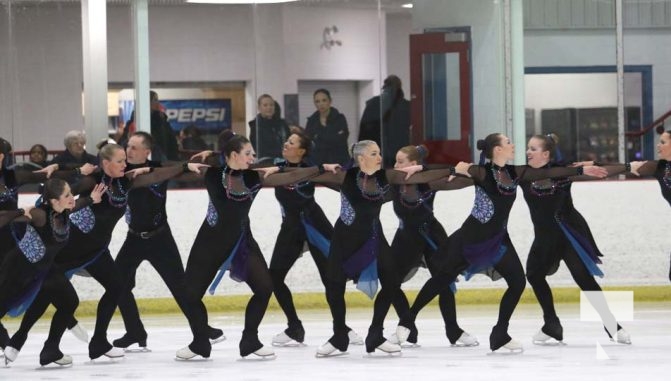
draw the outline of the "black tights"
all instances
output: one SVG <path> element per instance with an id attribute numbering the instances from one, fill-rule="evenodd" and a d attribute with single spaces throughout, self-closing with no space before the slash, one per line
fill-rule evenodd
<path id="1" fill-rule="evenodd" d="M 293 300 L 292 294 L 285 282 L 286 277 L 295 262 L 298 258 L 298 254 L 288 266 L 282 266 L 274 267 L 271 261 L 270 275 L 272 279 L 273 287 L 273 291 L 278 303 L 285 314 L 287 318 L 289 327 L 301 326 Z M 326 288 L 326 257 L 316 248 L 309 244 L 310 252 L 319 272 L 322 283 Z"/>
<path id="2" fill-rule="evenodd" d="M 539 269 L 538 271 L 528 272 L 527 278 L 532 288 L 543 311 L 543 315 L 545 323 L 558 323 L 559 319 L 557 315 L 554 307 L 552 291 L 546 279 L 547 269 Z M 601 291 L 601 288 L 575 251 L 570 249 L 565 251 L 562 257 L 578 287 L 583 291 Z M 609 326 L 616 320 L 608 308 L 603 295 L 599 295 L 595 293 L 590 293 L 590 299 L 601 316 L 603 323 Z"/>
<path id="3" fill-rule="evenodd" d="M 455 343 L 464 331 L 460 327 L 457 322 L 456 303 L 455 296 L 452 290 L 448 287 L 439 291 L 439 307 L 445 326 L 447 336 L 451 343 Z M 405 294 L 402 290 L 396 294 L 393 301 L 393 305 L 399 318 L 408 315 L 410 308 L 409 302 Z"/>
<path id="4" fill-rule="evenodd" d="M 19 328 L 9 341 L 9 345 L 18 350 L 22 348 L 27 338 L 28 333 L 34 324 L 43 314 L 49 304 L 53 304 L 57 308 L 53 316 L 48 337 L 45 343 L 44 347 L 58 349 L 61 338 L 69 323 L 73 319 L 73 315 L 79 303 L 77 295 L 72 285 L 61 269 L 54 268 L 48 275 L 36 297 L 31 305 L 26 311 L 24 315 Z"/>
<path id="5" fill-rule="evenodd" d="M 524 290 L 526 283 L 523 269 L 519 259 L 514 250 L 509 249 L 504 254 L 500 261 L 493 268 L 500 273 L 507 283 L 508 287 L 501 299 L 497 323 L 494 329 L 502 332 L 507 332 L 510 319 L 515 309 Z M 410 313 L 401 319 L 401 323 L 406 322 L 412 323 L 417 315 L 423 307 L 439 294 L 451 292 L 449 288 L 450 284 L 455 281 L 460 272 L 467 267 L 467 263 L 463 257 L 459 254 L 448 253 L 448 258 L 446 267 L 446 271 L 434 276 L 427 281 L 420 291 L 415 301 L 410 309 Z"/>
<path id="6" fill-rule="evenodd" d="M 208 287 L 214 278 L 219 268 L 226 258 L 217 258 L 210 252 L 198 252 L 192 254 L 187 265 L 185 276 L 185 298 L 183 311 L 187 318 L 194 336 L 194 340 L 189 346 L 192 351 L 208 358 L 211 348 L 208 335 L 208 318 L 207 311 L 202 299 Z M 247 274 L 248 278 L 246 282 L 252 290 L 253 294 L 247 305 L 245 313 L 245 322 L 241 344 L 241 352 L 243 344 L 251 342 L 254 351 L 261 347 L 258 337 L 258 328 L 265 314 L 269 300 L 273 291 L 271 278 L 265 261 L 256 243 L 249 253 Z"/>
<path id="7" fill-rule="evenodd" d="M 63 333 L 72 320 L 72 316 L 79 302 L 76 292 L 69 281 L 62 272 L 55 267 L 52 273 L 43 285 L 41 290 L 23 317 L 20 327 L 10 341 L 10 346 L 20 349 L 23 345 L 31 328 L 44 313 L 49 304 L 53 304 L 59 311 L 53 317 L 49 337 L 45 345 L 58 346 Z M 98 259 L 85 268 L 92 277 L 102 285 L 105 291 L 98 304 L 95 330 L 88 348 L 101 348 L 95 351 L 103 351 L 103 353 L 112 348 L 107 339 L 106 332 L 115 309 L 121 288 L 115 265 L 110 253 L 106 250 Z"/>
<path id="8" fill-rule="evenodd" d="M 128 334 L 136 339 L 146 338 L 147 334 L 140 318 L 138 307 L 132 291 L 136 284 L 135 280 L 137 269 L 143 260 L 147 260 L 154 268 L 161 277 L 178 304 L 182 303 L 184 269 L 178 249 L 168 226 L 163 231 L 149 239 L 144 239 L 129 234 L 115 260 L 124 287 L 118 301 L 118 305 Z"/>

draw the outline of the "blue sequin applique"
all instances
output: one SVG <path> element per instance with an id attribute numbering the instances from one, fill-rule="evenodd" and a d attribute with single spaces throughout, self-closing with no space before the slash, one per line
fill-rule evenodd
<path id="1" fill-rule="evenodd" d="M 130 208 L 127 204 L 125 214 L 125 221 L 129 226 L 131 223 L 131 213 Z"/>
<path id="2" fill-rule="evenodd" d="M 213 227 L 217 224 L 218 220 L 218 214 L 215 207 L 212 202 L 211 200 L 210 200 L 207 211 L 206 220 L 209 226 Z"/>
<path id="3" fill-rule="evenodd" d="M 90 206 L 88 206 L 70 214 L 69 218 L 71 223 L 81 231 L 86 234 L 92 231 L 95 224 L 95 216 Z"/>
<path id="4" fill-rule="evenodd" d="M 341 205 L 340 218 L 345 224 L 349 226 L 353 223 L 356 216 L 356 213 L 349 201 L 343 193 L 341 193 Z"/>
<path id="5" fill-rule="evenodd" d="M 474 217 L 481 223 L 486 223 L 493 217 L 494 213 L 494 204 L 484 190 L 479 186 L 475 186 L 475 199 L 471 214 Z"/>
<path id="6" fill-rule="evenodd" d="M 11 202 L 17 202 L 18 198 L 18 188 L 14 188 L 8 187 L 5 190 L 0 192 L 0 203 Z"/>
<path id="7" fill-rule="evenodd" d="M 45 246 L 42 240 L 37 232 L 31 225 L 27 225 L 25 234 L 22 239 L 18 242 L 18 246 L 23 253 L 27 260 L 31 263 L 35 263 L 41 260 L 44 256 L 46 251 Z"/>

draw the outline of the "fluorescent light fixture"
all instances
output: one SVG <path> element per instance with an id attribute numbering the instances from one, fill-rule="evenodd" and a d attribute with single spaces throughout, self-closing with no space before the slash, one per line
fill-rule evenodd
<path id="1" fill-rule="evenodd" d="M 413 8 L 413 4 L 411 3 L 406 3 L 401 6 L 404 8 L 411 9 Z"/>
<path id="2" fill-rule="evenodd" d="M 266 4 L 281 3 L 294 2 L 299 0 L 187 0 L 188 3 L 212 4 Z"/>

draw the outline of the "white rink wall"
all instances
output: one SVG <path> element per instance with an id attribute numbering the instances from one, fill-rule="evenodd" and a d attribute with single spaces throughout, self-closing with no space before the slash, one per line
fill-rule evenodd
<path id="1" fill-rule="evenodd" d="M 598 281 L 603 285 L 668 285 L 669 259 L 671 240 L 667 224 L 671 219 L 671 208 L 661 196 L 658 182 L 650 180 L 635 181 L 602 181 L 575 183 L 573 187 L 574 204 L 587 220 L 604 255 L 602 268 L 606 276 Z M 205 190 L 173 190 L 168 194 L 168 214 L 171 227 L 185 264 L 193 241 L 205 215 L 208 201 Z M 269 263 L 281 220 L 280 210 L 272 189 L 263 189 L 256 198 L 250 214 L 253 233 Z M 469 214 L 474 196 L 473 187 L 467 189 L 438 193 L 435 204 L 435 214 L 449 233 L 455 231 Z M 527 207 L 520 190 L 510 216 L 509 229 L 512 240 L 524 265 L 533 237 L 533 231 Z M 287 283 L 294 292 L 322 291 L 322 285 L 310 256 L 306 255 L 298 261 L 287 277 Z M 138 268 L 135 295 L 139 298 L 170 297 L 169 291 L 153 268 L 146 261 Z M 331 221 L 335 222 L 339 213 L 339 194 L 331 190 L 320 187 L 315 197 Z M 73 281 L 81 300 L 96 300 L 102 295 L 102 289 L 93 279 L 76 276 Z M 386 236 L 390 243 L 398 223 L 389 202 L 383 207 L 381 218 Z M 226 276 L 217 289 L 217 294 L 247 294 L 249 290 L 245 283 L 236 283 Z M 505 287 L 504 281 L 492 282 L 484 276 L 477 276 L 468 282 L 459 281 L 458 288 Z M 125 238 L 127 226 L 122 218 L 115 230 L 110 248 L 115 257 Z M 550 278 L 550 285 L 567 286 L 574 284 L 567 269 L 563 265 L 557 274 Z M 428 271 L 419 271 L 415 277 L 404 285 L 404 289 L 419 289 L 428 276 Z M 34 199 L 34 195 L 22 195 L 19 202 L 21 206 Z M 350 282 L 349 289 L 354 290 Z"/>

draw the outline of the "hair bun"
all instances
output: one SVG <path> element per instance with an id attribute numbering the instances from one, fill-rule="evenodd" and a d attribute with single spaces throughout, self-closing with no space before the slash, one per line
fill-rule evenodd
<path id="1" fill-rule="evenodd" d="M 414 147 L 417 150 L 420 160 L 422 160 L 429 156 L 429 150 L 425 145 L 421 144 Z"/>
<path id="2" fill-rule="evenodd" d="M 551 139 L 557 146 L 559 143 L 559 137 L 554 133 L 550 133 L 546 135 L 549 139 Z"/>
<path id="3" fill-rule="evenodd" d="M 225 129 L 219 134 L 218 138 L 218 142 L 217 142 L 219 150 L 223 152 L 224 147 L 236 134 L 231 130 L 233 129 Z"/>
<path id="4" fill-rule="evenodd" d="M 486 140 L 481 139 L 477 140 L 476 147 L 477 149 L 482 151 L 486 150 L 487 146 L 487 145 L 485 141 Z"/>

